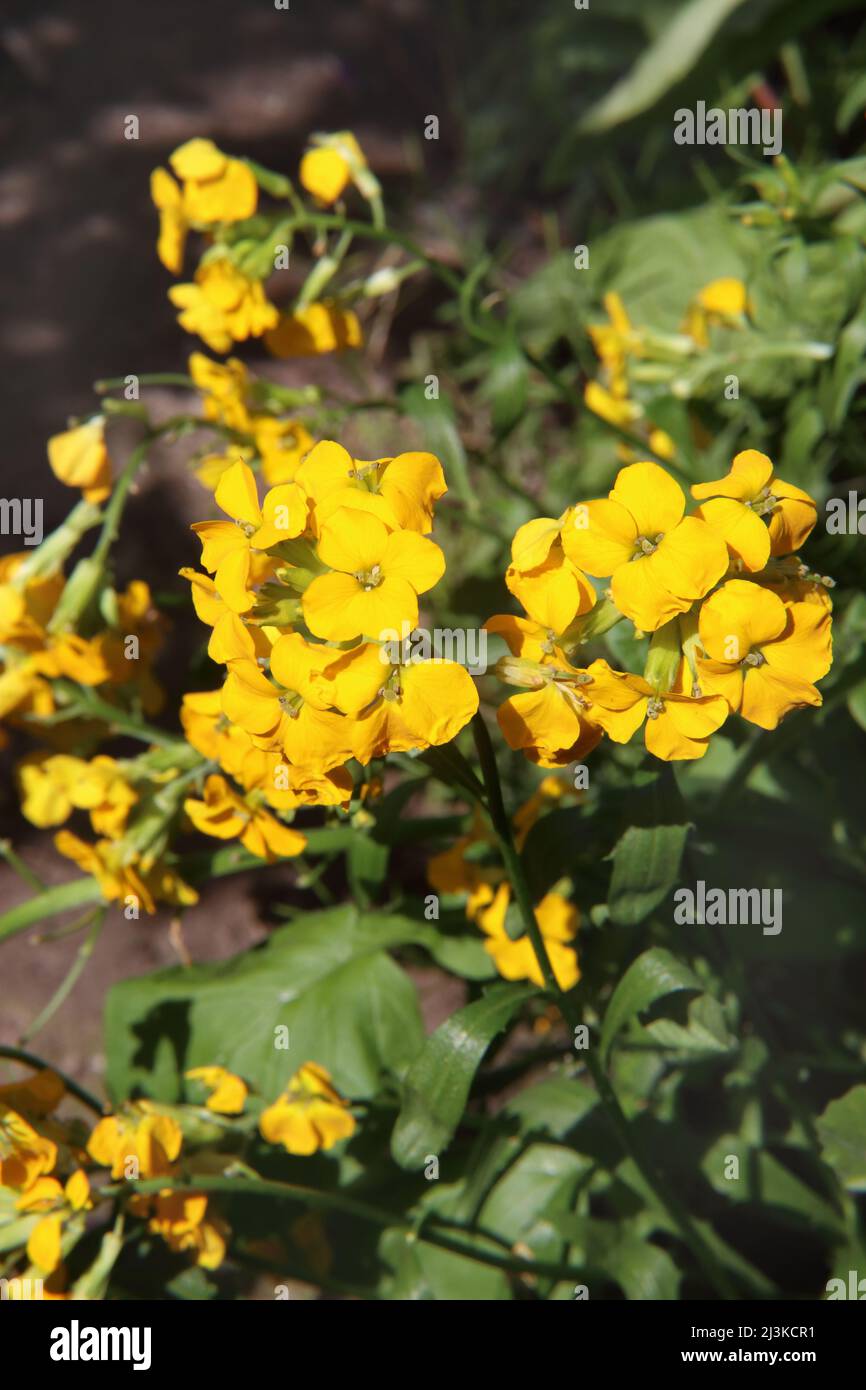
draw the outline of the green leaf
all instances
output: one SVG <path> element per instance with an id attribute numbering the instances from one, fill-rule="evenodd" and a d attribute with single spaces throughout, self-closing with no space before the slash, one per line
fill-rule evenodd
<path id="1" fill-rule="evenodd" d="M 586 113 L 578 128 L 585 132 L 598 132 L 610 129 L 648 110 L 664 93 L 688 75 L 727 18 L 743 4 L 745 0 L 690 0 L 676 11 L 671 21 L 644 51 L 629 73 Z"/>
<path id="2" fill-rule="evenodd" d="M 529 363 L 516 341 L 510 340 L 495 349 L 491 355 L 488 374 L 478 394 L 491 402 L 493 427 L 497 434 L 504 433 L 514 425 L 524 412 L 527 403 L 529 382 Z"/>
<path id="3" fill-rule="evenodd" d="M 577 1185 L 592 1165 L 592 1160 L 561 1145 L 536 1143 L 529 1146 L 496 1184 L 484 1203 L 477 1222 L 481 1228 L 495 1233 L 512 1243 L 519 1241 L 542 1215 L 569 1211 Z"/>
<path id="4" fill-rule="evenodd" d="M 466 455 L 455 420 L 453 407 L 447 397 L 427 399 L 423 385 L 415 384 L 401 391 L 400 400 L 404 412 L 417 422 L 422 433 L 425 447 L 440 459 L 450 486 L 456 494 L 474 509 L 478 504 L 471 485 Z"/>
<path id="5" fill-rule="evenodd" d="M 702 986 L 690 968 L 678 960 L 668 951 L 662 948 L 652 948 L 641 955 L 634 961 L 618 984 L 607 1008 L 602 1029 L 601 1042 L 602 1054 L 606 1055 L 615 1036 L 626 1023 L 658 1000 L 674 992 L 685 990 L 702 991 Z"/>
<path id="6" fill-rule="evenodd" d="M 645 827 L 630 826 L 616 845 L 612 854 L 613 868 L 608 896 L 608 903 L 612 920 L 623 926 L 637 925 L 663 900 L 676 881 L 690 824 Z"/>
<path id="7" fill-rule="evenodd" d="M 670 1255 L 660 1247 L 634 1236 L 627 1236 L 612 1247 L 598 1263 L 619 1285 L 628 1300 L 678 1300 L 681 1275 Z"/>
<path id="8" fill-rule="evenodd" d="M 823 1158 L 846 1188 L 852 1191 L 866 1191 L 866 1084 L 853 1087 L 843 1096 L 831 1102 L 817 1119 L 816 1126 L 822 1145 Z"/>
<path id="9" fill-rule="evenodd" d="M 106 1009 L 107 1080 L 112 1095 L 118 1100 L 138 1091 L 169 1102 L 181 1098 L 184 1070 L 211 1062 L 224 1065 L 257 1087 L 266 1098 L 275 1098 L 293 1072 L 308 1059 L 329 1068 L 338 1087 L 350 1097 L 365 1098 L 377 1093 L 383 1073 L 402 1071 L 419 1052 L 424 1038 L 415 991 L 408 977 L 389 957 L 386 949 L 420 939 L 419 924 L 403 918 L 360 914 L 351 905 L 303 917 L 274 933 L 263 946 L 229 960 L 186 968 L 177 967 L 119 983 L 109 993 Z M 288 1050 L 278 1046 L 277 1027 L 288 1028 Z"/>
<path id="10" fill-rule="evenodd" d="M 91 877 L 81 877 L 56 886 L 34 896 L 0 916 L 0 941 L 62 912 L 85 905 L 102 901 L 103 895 L 98 883 Z"/>
<path id="11" fill-rule="evenodd" d="M 390 1301 L 491 1301 L 508 1300 L 511 1296 L 508 1279 L 503 1272 L 468 1257 L 438 1248 L 401 1231 L 389 1230 L 383 1234 L 379 1249 L 382 1260 L 393 1270 L 393 1277 L 385 1281 L 382 1294 Z M 479 1248 L 500 1254 L 503 1250 L 492 1242 L 478 1242 Z"/>
<path id="12" fill-rule="evenodd" d="M 427 1040 L 422 1050 L 409 1069 L 403 1088 L 403 1100 L 392 1137 L 391 1150 L 396 1162 L 406 1169 L 421 1169 L 428 1154 L 440 1155 L 446 1149 L 463 1114 L 474 1076 L 491 1041 L 508 1023 L 520 1006 L 537 991 L 532 986 L 504 983 L 488 989 L 480 999 L 453 1014 Z"/>

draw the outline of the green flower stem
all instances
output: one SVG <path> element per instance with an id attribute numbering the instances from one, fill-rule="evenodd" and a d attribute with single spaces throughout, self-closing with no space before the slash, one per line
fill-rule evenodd
<path id="1" fill-rule="evenodd" d="M 32 888 L 39 892 L 45 891 L 45 885 L 21 858 L 14 849 L 10 841 L 3 838 L 0 842 L 0 854 L 18 876 Z"/>
<path id="2" fill-rule="evenodd" d="M 379 1226 L 401 1232 L 409 1239 L 417 1239 L 480 1263 L 512 1273 L 557 1279 L 584 1279 L 586 1268 L 525 1259 L 513 1254 L 505 1241 L 486 1232 L 431 1216 L 425 1219 L 421 1233 L 413 1223 L 400 1220 L 398 1214 L 338 1192 L 318 1190 L 300 1185 L 270 1180 L 236 1177 L 201 1175 L 184 1181 L 168 1178 L 146 1179 L 127 1184 L 113 1184 L 100 1190 L 99 1196 L 110 1197 L 173 1190 L 222 1193 L 234 1196 L 258 1196 L 273 1199 L 299 1202 L 309 1207 L 335 1210 Z M 459 1236 L 478 1239 L 502 1246 L 507 1253 L 499 1254 L 492 1250 L 481 1250 Z"/>
<path id="3" fill-rule="evenodd" d="M 37 1055 L 22 1048 L 8 1045 L 0 1045 L 0 1058 L 6 1059 L 24 1064 L 38 1071 L 49 1070 L 59 1077 L 68 1092 L 101 1118 L 111 1109 L 82 1086 L 55 1066 Z"/>
<path id="4" fill-rule="evenodd" d="M 534 906 L 520 858 L 515 849 L 509 818 L 505 810 L 494 750 L 486 725 L 480 713 L 473 717 L 473 731 L 485 786 L 490 817 L 520 912 L 548 991 L 555 999 L 572 1033 L 582 1023 L 579 1015 L 557 981 L 536 919 Z M 724 1270 L 720 1268 L 682 1205 L 643 1152 L 602 1064 L 592 1049 L 587 1049 L 584 1056 L 603 1106 L 626 1154 L 633 1161 L 658 1202 L 668 1213 L 697 1262 L 721 1298 L 737 1299 L 737 1291 Z"/>
<path id="5" fill-rule="evenodd" d="M 84 941 L 79 948 L 69 970 L 49 1001 L 22 1035 L 20 1040 L 22 1044 L 29 1043 L 47 1024 L 72 991 L 90 959 L 105 921 L 106 907 L 97 907 L 88 914 L 83 925 L 89 925 L 90 929 Z"/>
<path id="6" fill-rule="evenodd" d="M 172 386 L 183 387 L 191 390 L 195 388 L 195 383 L 188 374 L 167 372 L 165 373 L 135 374 L 139 385 L 146 386 Z M 124 388 L 127 384 L 127 377 L 119 378 L 105 379 L 95 382 L 93 389 L 100 394 Z"/>

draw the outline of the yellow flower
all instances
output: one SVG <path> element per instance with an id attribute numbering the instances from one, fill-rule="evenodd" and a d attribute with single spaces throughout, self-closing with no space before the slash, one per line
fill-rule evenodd
<path id="1" fill-rule="evenodd" d="M 363 336 L 357 315 L 351 309 L 342 309 L 330 302 L 317 302 L 289 314 L 283 314 L 269 326 L 265 336 L 266 347 L 279 358 L 314 356 L 362 346 Z"/>
<path id="2" fill-rule="evenodd" d="M 367 462 L 353 459 L 346 449 L 332 441 L 321 441 L 308 453 L 295 474 L 295 481 L 303 488 L 313 505 L 313 517 L 318 528 L 334 511 L 346 506 L 367 510 L 391 529 L 411 530 L 426 534 L 432 530 L 435 502 L 448 491 L 439 459 L 432 454 L 412 451 L 390 458 Z"/>
<path id="3" fill-rule="evenodd" d="M 184 810 L 195 827 L 202 833 L 221 839 L 239 838 L 243 846 L 251 853 L 270 862 L 279 857 L 290 857 L 301 853 L 307 842 L 303 835 L 285 826 L 254 801 L 254 795 L 248 800 L 236 793 L 221 774 L 212 774 L 206 778 L 203 800 L 189 798 L 184 801 Z"/>
<path id="4" fill-rule="evenodd" d="M 766 455 L 755 450 L 745 450 L 735 456 L 729 474 L 720 480 L 691 486 L 692 495 L 703 504 L 695 512 L 723 537 L 731 553 L 748 571 L 755 572 L 765 568 L 771 554 L 784 555 L 796 550 L 804 543 L 814 526 L 817 518 L 817 506 L 809 494 L 773 476 L 773 464 Z"/>
<path id="5" fill-rule="evenodd" d="M 193 1254 L 196 1264 L 206 1269 L 217 1269 L 225 1257 L 228 1228 L 221 1219 L 207 1216 L 208 1199 L 206 1194 L 186 1191 L 167 1191 L 157 1194 L 154 1203 L 154 1213 L 148 1223 L 148 1229 L 163 1238 L 170 1249 L 178 1253 Z"/>
<path id="6" fill-rule="evenodd" d="M 27 1255 L 32 1264 L 47 1275 L 53 1273 L 61 1265 L 63 1225 L 73 1216 L 92 1207 L 89 1180 L 82 1169 L 77 1169 L 62 1188 L 59 1181 L 50 1177 L 41 1177 L 18 1199 L 16 1209 L 29 1215 L 36 1212 L 45 1213 L 30 1233 L 27 1242 Z"/>
<path id="7" fill-rule="evenodd" d="M 243 362 L 236 358 L 230 358 L 224 363 L 217 362 L 198 352 L 193 352 L 188 359 L 188 370 L 196 386 L 202 394 L 202 407 L 205 418 L 219 422 L 240 433 L 251 433 L 252 419 L 247 403 L 250 384 L 249 374 Z"/>
<path id="8" fill-rule="evenodd" d="M 604 367 L 610 385 L 611 403 L 615 398 L 624 399 L 628 394 L 626 364 L 630 356 L 640 356 L 642 352 L 642 338 L 640 332 L 633 327 L 621 298 L 617 292 L 610 292 L 604 295 L 603 303 L 610 323 L 588 326 L 588 332 L 596 352 Z M 604 410 L 593 406 L 599 414 L 604 415 Z M 626 424 L 627 420 L 616 420 L 615 423 Z"/>
<path id="9" fill-rule="evenodd" d="M 5 1105 L 24 1115 L 32 1117 L 44 1117 L 52 1112 L 66 1093 L 65 1085 L 59 1076 L 48 1068 L 42 1068 L 23 1081 L 8 1083 L 0 1087 L 0 1105 Z"/>
<path id="10" fill-rule="evenodd" d="M 231 1115 L 242 1113 L 248 1092 L 248 1088 L 242 1079 L 222 1067 L 213 1065 L 194 1068 L 184 1072 L 187 1079 L 199 1081 L 211 1092 L 206 1102 L 207 1108 L 217 1113 Z"/>
<path id="11" fill-rule="evenodd" d="M 12 1106 L 0 1100 L 0 1187 L 19 1192 L 27 1190 L 41 1177 L 52 1172 L 57 1161 L 57 1147 L 55 1143 L 43 1136 Z"/>
<path id="12" fill-rule="evenodd" d="M 510 939 L 504 927 L 510 899 L 510 888 L 506 882 L 499 886 L 492 904 L 477 915 L 478 923 L 489 939 L 484 942 L 484 948 L 492 958 L 500 974 L 508 980 L 528 980 L 544 988 L 545 982 L 529 936 L 525 935 L 516 940 Z M 570 990 L 580 977 L 576 951 L 569 944 L 575 937 L 579 922 L 578 909 L 557 893 L 550 892 L 537 904 L 535 914 L 557 983 L 562 990 Z"/>
<path id="13" fill-rule="evenodd" d="M 791 709 L 822 705 L 822 696 L 812 683 L 825 675 L 832 664 L 831 614 L 826 605 L 805 601 L 785 604 L 775 592 L 745 580 L 729 580 L 702 605 L 699 618 L 700 639 L 707 657 L 696 662 L 701 688 L 720 693 L 746 720 L 772 730 Z"/>
<path id="14" fill-rule="evenodd" d="M 278 420 L 271 416 L 261 415 L 253 419 L 251 427 L 257 449 L 262 461 L 262 472 L 265 479 L 271 486 L 293 481 L 302 462 L 314 445 L 313 437 L 301 422 L 296 420 Z"/>
<path id="15" fill-rule="evenodd" d="M 259 189 L 252 171 L 245 162 L 227 156 L 209 139 L 194 138 L 174 151 L 169 160 L 175 174 L 183 183 L 183 210 L 188 221 L 208 224 L 217 222 L 228 223 L 247 219 L 256 212 Z"/>
<path id="16" fill-rule="evenodd" d="M 722 539 L 700 518 L 684 516 L 685 498 L 678 484 L 658 464 L 639 462 L 620 470 L 608 498 L 578 505 L 562 532 L 564 550 L 573 563 L 595 577 L 611 575 L 611 590 L 614 604 L 643 631 L 653 631 L 677 614 L 686 611 L 696 599 L 702 598 L 728 569 L 728 551 Z"/>
<path id="17" fill-rule="evenodd" d="M 445 571 L 444 555 L 437 545 L 417 532 L 405 530 L 389 531 L 380 520 L 347 507 L 337 510 L 322 524 L 317 556 L 332 572 L 314 578 L 302 596 L 303 617 L 312 634 L 331 641 L 344 641 L 363 636 L 378 638 L 390 632 L 402 632 L 404 622 L 413 630 L 418 620 L 418 595 L 433 587 Z"/>
<path id="18" fill-rule="evenodd" d="M 498 665 L 499 674 L 510 683 L 527 686 L 526 693 L 512 697 L 500 706 L 497 716 L 501 731 L 510 747 L 522 751 L 541 766 L 559 766 L 582 758 L 599 743 L 603 730 L 618 741 L 625 741 L 635 729 L 630 717 L 631 697 L 621 689 L 606 662 L 597 660 L 584 670 L 572 665 L 557 651 L 542 664 L 520 657 L 512 661 L 506 658 Z"/>
<path id="19" fill-rule="evenodd" d="M 19 763 L 16 769 L 23 816 L 41 828 L 62 824 L 75 808 L 88 810 L 94 831 L 111 839 L 122 836 L 129 810 L 139 799 L 125 778 L 119 764 L 111 757 L 99 755 L 89 762 L 69 755 L 36 753 L 30 755 Z"/>
<path id="20" fill-rule="evenodd" d="M 314 146 L 304 154 L 300 165 L 299 178 L 303 187 L 325 206 L 333 204 L 342 194 L 349 183 L 354 182 L 367 170 L 366 157 L 352 132 L 344 131 L 331 134 L 314 137 Z"/>
<path id="21" fill-rule="evenodd" d="M 67 830 L 61 830 L 54 838 L 54 843 L 59 852 L 77 863 L 82 870 L 96 879 L 104 897 L 108 901 L 132 899 L 150 914 L 155 913 L 157 900 L 174 905 L 190 905 L 198 901 L 198 894 L 171 869 L 159 861 L 149 866 L 122 862 L 120 846 L 102 838 L 92 846 Z"/>
<path id="22" fill-rule="evenodd" d="M 645 743 L 648 751 L 663 761 L 693 760 L 704 756 L 709 745 L 710 736 L 720 728 L 729 714 L 729 703 L 719 694 L 685 694 L 681 689 L 659 690 L 642 676 L 607 669 L 610 678 L 620 685 L 621 706 L 617 719 L 606 726 L 606 731 L 615 742 L 627 742 L 645 720 Z M 684 662 L 680 661 L 677 685 L 682 682 Z"/>
<path id="23" fill-rule="evenodd" d="M 310 1155 L 321 1149 L 330 1149 L 340 1140 L 348 1138 L 355 1132 L 356 1121 L 348 1109 L 349 1102 L 342 1098 L 333 1086 L 330 1073 L 322 1066 L 314 1062 L 306 1062 L 297 1071 L 280 1097 L 260 1115 L 259 1132 L 268 1143 L 281 1144 L 289 1154 Z"/>
<path id="24" fill-rule="evenodd" d="M 247 464 L 238 461 L 220 477 L 214 496 L 216 503 L 232 520 L 195 523 L 192 528 L 202 541 L 202 565 L 215 574 L 215 587 L 220 597 L 234 613 L 244 613 L 254 605 L 255 593 L 250 587 L 253 549 L 262 551 L 301 534 L 305 528 L 307 517 L 307 500 L 302 490 L 294 483 L 282 484 L 269 490 L 261 507 L 258 500 L 255 476 Z"/>
<path id="25" fill-rule="evenodd" d="M 704 348 L 709 344 L 709 327 L 715 323 L 734 326 L 741 321 L 748 308 L 748 300 L 746 288 L 742 281 L 734 277 L 721 277 L 704 286 L 689 306 L 683 325 L 683 332 L 692 337 L 699 347 Z"/>
<path id="26" fill-rule="evenodd" d="M 342 716 L 329 711 L 333 701 L 325 669 L 340 654 L 336 651 L 309 643 L 298 633 L 285 633 L 275 642 L 270 654 L 270 671 L 273 681 L 268 679 L 253 660 L 234 658 L 229 664 L 229 673 L 222 692 L 222 709 L 229 719 L 246 732 L 257 746 L 267 749 L 281 749 L 290 763 L 324 772 L 346 761 L 351 755 L 349 732 Z"/>
<path id="27" fill-rule="evenodd" d="M 350 717 L 345 721 L 351 743 L 351 755 L 364 764 L 391 751 L 421 749 L 450 742 L 469 721 L 478 708 L 478 691 L 466 669 L 448 660 L 414 660 L 402 665 L 383 660 L 386 651 L 374 643 L 365 643 L 339 656 L 323 672 L 334 688 L 334 703 Z"/>
<path id="28" fill-rule="evenodd" d="M 182 1147 L 183 1135 L 179 1125 L 172 1117 L 153 1108 L 146 1102 L 135 1102 L 116 1114 L 107 1116 L 98 1122 L 88 1140 L 87 1151 L 97 1164 L 110 1169 L 112 1178 L 140 1179 L 169 1176 Z"/>
<path id="29" fill-rule="evenodd" d="M 159 167 L 151 172 L 150 185 L 151 198 L 159 214 L 159 232 L 157 242 L 157 254 L 160 261 L 170 272 L 176 275 L 181 271 L 189 225 L 183 206 L 183 194 L 180 187 L 165 169 Z"/>
<path id="30" fill-rule="evenodd" d="M 602 419 L 622 429 L 629 429 L 641 416 L 642 412 L 640 407 L 626 396 L 617 396 L 596 381 L 589 381 L 584 388 L 584 400 L 587 408 Z"/>
<path id="31" fill-rule="evenodd" d="M 111 464 L 104 438 L 104 418 L 98 415 L 83 424 L 51 437 L 48 442 L 47 449 L 50 467 L 57 478 L 66 485 L 80 488 L 85 500 L 99 504 L 111 493 Z"/>
<path id="32" fill-rule="evenodd" d="M 276 327 L 279 316 L 274 306 L 267 301 L 261 283 L 245 276 L 226 258 L 218 257 L 201 263 L 195 273 L 194 282 L 173 286 L 168 292 L 170 301 L 181 311 L 177 322 L 188 332 L 198 334 L 214 352 L 227 352 L 234 341 L 243 341 L 251 337 L 259 337 Z"/>

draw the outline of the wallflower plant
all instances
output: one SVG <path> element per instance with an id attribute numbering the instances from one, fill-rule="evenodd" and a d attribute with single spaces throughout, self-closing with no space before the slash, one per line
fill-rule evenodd
<path id="1" fill-rule="evenodd" d="M 18 1045 L 0 1047 L 0 1260 L 4 1276 L 41 1280 L 45 1298 L 137 1297 L 169 1262 L 173 1296 L 200 1297 L 263 1271 L 366 1297 L 446 1297 L 451 1285 L 479 1298 L 566 1298 L 588 1282 L 635 1294 L 634 1248 L 664 1296 L 771 1297 L 777 1285 L 729 1226 L 735 1200 L 716 1176 L 714 1150 L 740 1152 L 742 1133 L 689 1140 L 705 1188 L 697 1221 L 683 1196 L 683 1157 L 659 1147 L 656 1134 L 688 1099 L 691 1067 L 727 1076 L 729 1124 L 757 1134 L 770 1039 L 713 940 L 677 939 L 664 905 L 692 855 L 711 855 L 719 820 L 689 838 L 701 811 L 772 794 L 803 765 L 813 728 L 851 689 L 833 666 L 834 604 L 844 645 L 859 620 L 824 568 L 809 470 L 787 471 L 791 448 L 749 414 L 712 420 L 703 394 L 714 354 L 761 335 L 747 271 L 671 289 L 666 326 L 645 322 L 623 290 L 603 285 L 582 327 L 582 358 L 563 368 L 525 326 L 498 269 L 439 257 L 388 225 L 381 187 L 355 134 L 311 133 L 294 180 L 198 137 L 169 152 L 151 177 L 157 253 L 187 346 L 184 371 L 138 379 L 144 402 L 103 381 L 98 406 L 47 441 L 47 467 L 72 493 L 70 513 L 39 547 L 0 560 L 0 710 L 23 819 L 54 834 L 60 883 L 45 888 L 11 844 L 2 850 L 32 894 L 0 916 L 0 941 L 73 909 L 84 940 L 71 972 Z M 225 875 L 263 876 L 283 920 L 259 946 L 220 963 L 189 963 L 113 987 L 106 1012 L 106 1100 L 30 1052 L 27 1046 L 74 987 L 102 930 L 158 931 L 166 913 L 177 944 L 186 912 L 203 911 Z M 448 330 L 460 351 L 431 345 L 434 392 L 364 399 L 365 340 L 409 280 L 435 283 L 456 308 Z M 125 571 L 123 545 L 152 450 L 167 441 L 184 454 L 198 497 L 179 574 L 164 574 L 158 591 Z M 426 1037 L 413 981 L 421 967 L 448 978 L 459 1005 Z M 782 1145 L 803 1118 L 789 1075 L 772 1079 Z M 358 371 L 351 399 L 316 369 L 318 358 L 349 354 Z M 480 628 L 494 659 L 473 677 L 452 639 Z M 423 655 L 392 637 L 418 629 L 447 631 L 451 655 Z M 137 422 L 142 438 L 125 459 L 116 456 L 116 418 Z M 854 1228 L 843 1176 L 837 1190 L 840 1249 Z M 165 653 L 195 655 L 167 696 Z M 172 414 L 160 419 L 148 389 L 176 392 Z M 289 357 L 309 382 L 291 386 L 276 359 Z"/>

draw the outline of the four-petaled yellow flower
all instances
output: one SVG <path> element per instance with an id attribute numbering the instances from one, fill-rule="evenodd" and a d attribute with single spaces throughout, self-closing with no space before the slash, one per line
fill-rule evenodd
<path id="1" fill-rule="evenodd" d="M 351 1137 L 357 1124 L 348 1107 L 349 1102 L 339 1095 L 332 1082 L 330 1073 L 320 1064 L 308 1061 L 299 1068 L 280 1097 L 260 1115 L 259 1131 L 267 1142 L 282 1145 L 289 1154 L 309 1155 L 321 1149 L 328 1150 L 341 1140 Z"/>
<path id="2" fill-rule="evenodd" d="M 642 631 L 653 631 L 708 593 L 728 569 L 728 552 L 723 540 L 705 521 L 693 516 L 684 516 L 685 498 L 679 485 L 657 464 L 641 461 L 620 470 L 608 498 L 579 504 L 562 530 L 564 551 L 577 566 L 594 576 L 611 576 L 612 601 Z"/>
<path id="3" fill-rule="evenodd" d="M 749 449 L 736 454 L 728 475 L 713 482 L 691 485 L 692 495 L 702 503 L 695 513 L 723 538 L 735 560 L 750 572 L 761 571 L 772 556 L 786 555 L 798 549 L 806 541 L 817 520 L 817 505 L 808 494 L 774 476 L 772 462 L 765 454 Z"/>

